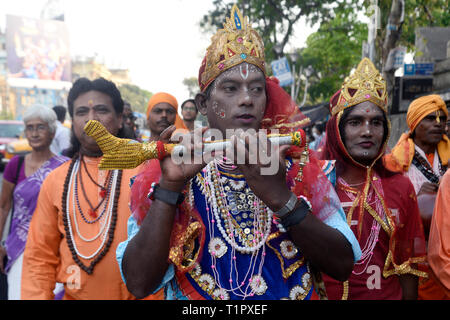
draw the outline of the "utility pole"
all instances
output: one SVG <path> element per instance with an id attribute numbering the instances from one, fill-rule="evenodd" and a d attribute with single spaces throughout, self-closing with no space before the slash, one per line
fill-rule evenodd
<path id="1" fill-rule="evenodd" d="M 292 52 L 290 55 L 292 62 L 293 67 L 292 68 L 293 77 L 293 81 L 291 85 L 291 98 L 296 102 L 298 96 L 300 85 L 301 80 L 300 76 L 302 73 L 302 69 L 303 68 L 299 67 L 299 71 L 297 74 L 296 69 L 296 63 L 299 58 L 299 55 L 297 51 Z"/>
<path id="2" fill-rule="evenodd" d="M 368 25 L 368 37 L 365 51 L 363 54 L 364 57 L 368 57 L 372 62 L 375 62 L 376 52 L 375 42 L 377 34 L 377 30 L 380 26 L 380 21 L 381 17 L 380 14 L 380 10 L 378 6 L 378 0 L 371 0 L 371 3 L 368 9 L 368 13 L 370 14 Z"/>

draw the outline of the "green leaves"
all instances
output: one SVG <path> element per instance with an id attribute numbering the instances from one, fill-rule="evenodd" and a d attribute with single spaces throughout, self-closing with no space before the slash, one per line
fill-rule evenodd
<path id="1" fill-rule="evenodd" d="M 351 70 L 361 60 L 361 49 L 363 40 L 367 37 L 367 26 L 361 22 L 357 21 L 356 14 L 343 10 L 334 12 L 334 19 L 330 19 L 322 22 L 317 32 L 310 35 L 306 42 L 306 48 L 301 49 L 301 57 L 298 62 L 305 68 L 311 65 L 314 70 L 312 75 L 309 79 L 309 88 L 308 92 L 310 101 L 313 104 L 328 100 L 334 92 L 338 90 L 345 77 L 349 74 Z"/>
<path id="2" fill-rule="evenodd" d="M 371 1 L 355 0 L 340 0 L 336 1 L 326 0 L 317 1 L 301 0 L 238 0 L 237 3 L 243 14 L 248 16 L 253 27 L 257 29 L 264 41 L 266 58 L 267 63 L 277 58 L 274 48 L 276 44 L 282 45 L 283 53 L 287 44 L 296 45 L 290 43 L 293 33 L 299 29 L 293 27 L 303 17 L 311 26 L 319 22 L 320 28 L 307 39 L 306 47 L 297 49 L 301 57 L 296 61 L 296 66 L 302 66 L 304 71 L 309 65 L 313 68 L 313 72 L 309 79 L 308 102 L 312 104 L 327 101 L 334 92 L 338 90 L 343 80 L 358 63 L 362 57 L 362 44 L 367 38 L 368 28 L 362 17 L 370 15 Z M 416 27 L 433 26 L 450 26 L 450 2 L 446 0 L 405 0 L 404 20 L 400 28 L 399 37 L 393 47 L 402 45 L 407 47 L 409 51 L 414 50 L 415 36 Z M 230 12 L 233 2 L 221 0 L 213 0 L 214 9 L 206 14 L 201 20 L 200 25 L 204 32 L 213 34 L 218 28 L 222 28 L 222 24 Z M 378 58 L 374 62 L 378 68 L 382 68 L 385 62 L 382 58 L 383 52 L 390 48 L 383 48 L 388 20 L 394 0 L 378 0 L 378 5 L 380 12 L 380 25 L 377 31 L 376 46 Z M 299 99 L 303 98 L 301 93 Z"/>
<path id="3" fill-rule="evenodd" d="M 124 84 L 118 88 L 120 92 L 123 99 L 129 102 L 131 106 L 133 111 L 135 111 L 146 114 L 147 106 L 148 106 L 148 102 L 152 95 L 152 93 L 139 87 L 135 85 L 128 84 Z"/>

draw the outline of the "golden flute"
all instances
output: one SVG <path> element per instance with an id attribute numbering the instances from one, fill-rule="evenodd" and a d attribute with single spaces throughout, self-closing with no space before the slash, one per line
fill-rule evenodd
<path id="1" fill-rule="evenodd" d="M 165 144 L 161 141 L 145 142 L 141 143 L 134 140 L 118 138 L 109 133 L 101 123 L 95 120 L 90 120 L 84 127 L 85 133 L 96 141 L 103 153 L 103 158 L 99 166 L 100 169 L 110 170 L 115 169 L 129 169 L 137 167 L 143 162 L 147 160 L 154 159 L 162 160 L 164 157 L 175 154 L 181 157 L 186 151 L 186 147 L 181 144 Z M 306 145 L 306 136 L 304 131 L 301 129 L 292 133 L 284 134 L 269 134 L 268 138 L 272 144 L 281 145 L 293 145 L 303 147 Z M 219 141 L 204 142 L 202 152 L 210 152 L 216 150 L 223 150 L 232 145 L 230 140 L 221 140 Z"/>

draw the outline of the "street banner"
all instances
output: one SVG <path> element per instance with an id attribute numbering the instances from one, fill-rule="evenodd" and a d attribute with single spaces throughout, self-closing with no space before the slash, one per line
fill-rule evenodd
<path id="1" fill-rule="evenodd" d="M 6 24 L 6 42 L 8 75 L 9 85 L 28 87 L 34 86 L 41 87 L 60 87 L 53 82 L 71 82 L 71 65 L 69 39 L 68 30 L 64 22 L 52 20 L 43 20 L 7 15 Z M 38 86 L 39 81 L 44 81 L 44 86 L 41 82 Z"/>
<path id="2" fill-rule="evenodd" d="M 285 57 L 282 58 L 271 62 L 271 65 L 274 76 L 280 81 L 280 86 L 287 86 L 292 84 L 294 80 L 292 75 L 288 61 Z"/>

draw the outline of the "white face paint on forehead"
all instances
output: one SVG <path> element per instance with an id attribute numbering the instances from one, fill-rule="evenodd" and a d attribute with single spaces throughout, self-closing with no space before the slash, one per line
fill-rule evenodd
<path id="1" fill-rule="evenodd" d="M 230 79 L 228 78 L 233 77 L 238 74 L 243 80 L 247 80 L 250 73 L 261 73 L 262 71 L 255 65 L 244 62 L 225 71 L 217 77 L 211 85 L 211 95 L 212 97 L 216 96 L 218 89 L 224 81 Z M 220 118 L 224 120 L 227 116 L 226 110 L 221 106 L 219 106 L 219 102 L 215 100 L 212 100 L 212 111 Z M 249 94 L 249 90 L 248 86 L 243 86 L 242 90 L 243 90 Z M 264 114 L 264 110 L 264 109 L 260 111 Z"/>
<path id="2" fill-rule="evenodd" d="M 240 65 L 239 66 L 240 74 L 243 80 L 246 80 L 248 78 L 249 72 L 249 68 L 247 63 L 245 63 Z"/>
<path id="3" fill-rule="evenodd" d="M 223 80 L 223 78 L 239 73 L 242 78 L 242 79 L 246 80 L 248 77 L 250 73 L 255 73 L 262 72 L 257 66 L 244 62 L 225 71 L 217 77 L 215 81 L 214 82 L 215 86 L 214 87 L 221 83 Z"/>

